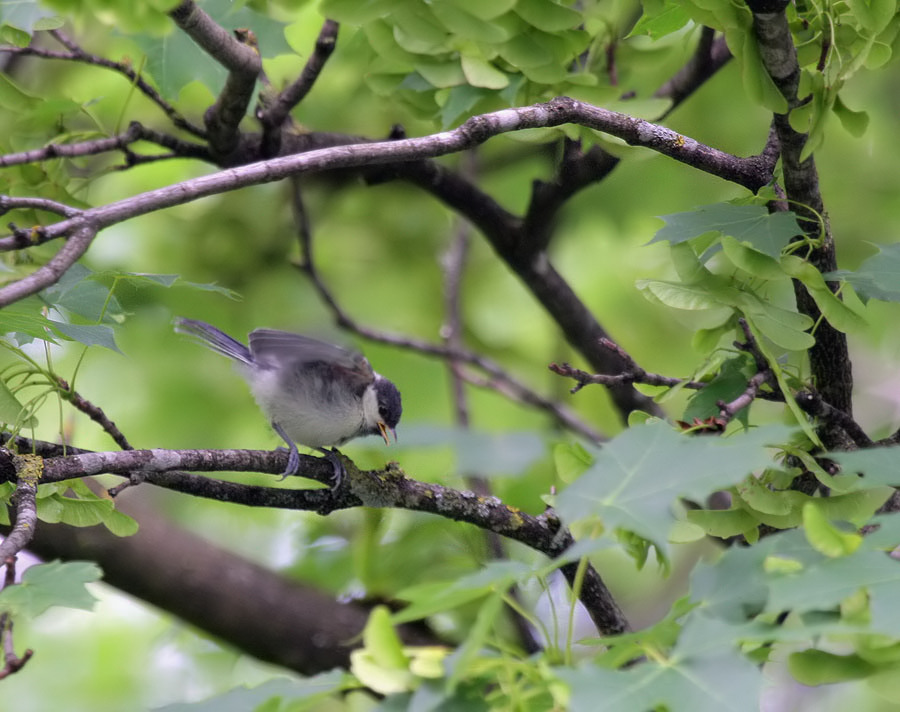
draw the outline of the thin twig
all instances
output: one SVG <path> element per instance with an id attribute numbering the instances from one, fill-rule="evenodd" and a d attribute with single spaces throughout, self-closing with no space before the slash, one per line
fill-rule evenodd
<path id="1" fill-rule="evenodd" d="M 109 419 L 101 408 L 86 399 L 71 388 L 67 381 L 59 377 L 55 377 L 64 398 L 72 404 L 75 408 L 83 413 L 96 423 L 124 450 L 132 450 L 133 448 L 126 438 L 113 421 Z"/>
<path id="2" fill-rule="evenodd" d="M 23 48 L 7 46 L 0 47 L 0 53 L 24 56 L 33 56 L 50 59 L 79 62 L 106 68 L 123 75 L 140 91 L 162 110 L 175 126 L 200 138 L 205 138 L 205 131 L 185 118 L 136 72 L 128 64 L 113 61 L 85 51 L 63 32 L 59 30 L 54 30 L 48 33 L 70 51 L 62 52 L 32 46 Z"/>

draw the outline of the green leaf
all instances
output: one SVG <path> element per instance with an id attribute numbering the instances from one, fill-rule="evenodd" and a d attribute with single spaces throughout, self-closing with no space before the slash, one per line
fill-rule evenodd
<path id="1" fill-rule="evenodd" d="M 60 279 L 57 283 L 39 293 L 39 298 L 48 306 L 65 310 L 78 315 L 89 321 L 98 322 L 103 318 L 108 318 L 112 315 L 120 315 L 123 311 L 115 297 L 110 294 L 110 288 L 98 282 L 99 275 L 76 262 Z"/>
<path id="2" fill-rule="evenodd" d="M 842 682 L 866 678 L 879 668 L 854 654 L 848 655 L 839 655 L 815 649 L 811 649 L 806 651 L 791 653 L 788 658 L 788 669 L 795 679 L 802 684 L 812 686 Z"/>
<path id="3" fill-rule="evenodd" d="M 900 446 L 894 445 L 886 447 L 877 447 L 849 452 L 838 452 L 828 453 L 827 458 L 836 461 L 845 473 L 860 473 L 864 476 L 860 483 L 870 487 L 881 485 L 894 486 L 900 486 L 900 470 L 897 465 L 900 460 Z"/>
<path id="4" fill-rule="evenodd" d="M 63 26 L 64 20 L 53 12 L 42 7 L 38 1 L 17 0 L 13 2 L 9 1 L 0 3 L 0 19 L 6 25 L 15 27 L 29 35 L 36 30 L 46 30 L 57 29 Z M 18 46 L 25 46 L 29 43 L 26 41 L 25 45 Z"/>
<path id="5" fill-rule="evenodd" d="M 296 702 L 319 695 L 320 696 L 339 690 L 346 677 L 346 672 L 338 668 L 312 677 L 296 677 L 292 679 L 276 678 L 251 688 L 244 686 L 234 688 L 224 693 L 200 701 L 188 703 L 178 703 L 155 708 L 152 712 L 243 712 L 249 710 L 263 712 L 261 705 L 274 698 Z"/>
<path id="6" fill-rule="evenodd" d="M 777 259 L 783 249 L 793 237 L 803 233 L 792 212 L 769 213 L 765 207 L 753 205 L 737 205 L 729 203 L 718 203 L 701 207 L 691 211 L 660 216 L 667 224 L 657 232 L 649 244 L 661 241 L 668 241 L 673 244 L 689 240 L 711 232 L 715 232 L 733 237 L 740 242 L 747 242 L 756 250 Z"/>
<path id="7" fill-rule="evenodd" d="M 454 581 L 422 584 L 402 590 L 396 594 L 396 599 L 410 601 L 409 606 L 394 614 L 393 619 L 395 624 L 403 623 L 423 618 L 455 608 L 483 597 L 495 591 L 505 590 L 517 581 L 531 575 L 534 569 L 522 562 L 502 561 L 490 563 L 477 572 L 460 578 Z"/>
<path id="8" fill-rule="evenodd" d="M 702 420 L 718 415 L 720 410 L 718 403 L 721 401 L 730 402 L 748 388 L 748 380 L 752 375 L 752 371 L 748 373 L 750 363 L 745 355 L 739 355 L 725 361 L 716 375 L 706 386 L 690 398 L 688 405 L 682 417 L 687 423 L 692 423 L 695 418 Z M 748 416 L 747 409 L 743 409 L 736 415 L 742 422 L 746 422 Z"/>
<path id="9" fill-rule="evenodd" d="M 387 695 L 410 690 L 414 686 L 415 677 L 409 669 L 410 659 L 404 652 L 402 643 L 392 625 L 390 613 L 385 606 L 375 606 L 363 632 L 364 647 L 351 653 L 351 671 L 363 684 L 381 694 Z"/>
<path id="10" fill-rule="evenodd" d="M 659 39 L 680 29 L 690 20 L 690 16 L 681 4 L 666 0 L 661 9 L 650 13 L 647 2 L 644 6 L 644 12 L 627 37 L 647 34 L 654 40 Z"/>
<path id="11" fill-rule="evenodd" d="M 843 280 L 851 284 L 862 300 L 873 299 L 884 301 L 900 301 L 900 243 L 894 243 L 889 245 L 877 245 L 879 252 L 865 260 L 856 271 L 839 270 L 822 275 L 827 280 Z"/>
<path id="12" fill-rule="evenodd" d="M 626 670 L 608 670 L 585 664 L 577 669 L 558 668 L 553 671 L 570 689 L 570 699 L 566 709 L 602 712 L 631 712 L 664 708 L 670 712 L 692 712 L 715 709 L 731 712 L 757 712 L 762 681 L 761 671 L 738 651 L 731 627 L 721 622 L 694 616 L 686 623 L 672 654 L 665 659 L 657 653 L 654 657 Z"/>
<path id="13" fill-rule="evenodd" d="M 803 519 L 804 531 L 811 546 L 824 555 L 831 557 L 846 556 L 853 553 L 858 548 L 862 541 L 862 537 L 855 532 L 846 532 L 842 531 L 832 524 L 815 502 L 809 502 L 803 506 Z"/>
<path id="14" fill-rule="evenodd" d="M 91 325 L 82 325 L 65 323 L 51 320 L 56 330 L 72 340 L 87 346 L 99 345 L 121 354 L 121 352 L 116 344 L 113 328 L 106 324 Z"/>
<path id="15" fill-rule="evenodd" d="M 0 382 L 0 422 L 11 426 L 18 425 L 28 428 L 34 426 L 37 422 L 34 417 L 27 418 L 21 421 L 19 419 L 24 415 L 23 411 L 24 407 L 4 382 Z"/>
<path id="16" fill-rule="evenodd" d="M 679 283 L 655 280 L 640 280 L 635 285 L 647 296 L 651 296 L 663 304 L 670 307 L 685 310 L 703 310 L 720 308 L 732 305 L 738 296 L 737 290 L 727 287 L 719 287 L 716 280 L 711 283 L 692 285 L 687 285 Z"/>
<path id="17" fill-rule="evenodd" d="M 465 54 L 460 57 L 462 70 L 468 82 L 473 86 L 491 89 L 503 89 L 510 83 L 506 74 L 498 69 L 482 57 Z"/>
<path id="18" fill-rule="evenodd" d="M 681 435 L 665 423 L 657 422 L 627 430 L 598 450 L 595 462 L 580 478 L 557 497 L 556 510 L 568 524 L 593 516 L 601 518 L 607 527 L 618 527 L 635 533 L 651 541 L 664 553 L 667 534 L 674 519 L 671 509 L 673 502 L 682 495 L 700 501 L 711 492 L 734 484 L 752 471 L 772 464 L 764 446 L 785 439 L 789 431 L 781 426 L 769 426 L 729 437 L 712 437 Z"/>
<path id="19" fill-rule="evenodd" d="M 137 532 L 138 524 L 133 518 L 116 509 L 111 499 L 91 498 L 89 494 L 78 498 L 57 493 L 37 499 L 38 517 L 43 521 L 51 523 L 62 523 L 78 527 L 87 527 L 102 524 L 117 536 L 131 536 Z"/>
<path id="20" fill-rule="evenodd" d="M 867 112 L 863 111 L 853 111 L 846 106 L 841 99 L 840 95 L 836 95 L 832 109 L 839 119 L 845 130 L 853 136 L 858 138 L 864 135 L 868 127 L 869 121 L 869 116 Z"/>
<path id="21" fill-rule="evenodd" d="M 715 510 L 701 510 L 689 510 L 686 515 L 688 521 L 701 527 L 708 535 L 720 538 L 727 538 L 743 534 L 748 531 L 755 528 L 760 522 L 743 509 Z"/>
<path id="22" fill-rule="evenodd" d="M 559 443 L 554 447 L 553 454 L 557 475 L 564 483 L 570 483 L 583 473 L 592 464 L 593 459 L 584 447 L 578 443 Z"/>
<path id="23" fill-rule="evenodd" d="M 92 610 L 97 599 L 86 589 L 86 584 L 100 580 L 102 573 L 99 567 L 94 563 L 77 561 L 63 563 L 56 561 L 50 563 L 32 566 L 25 571 L 19 584 L 7 587 L 0 591 L 0 610 L 8 610 L 27 618 L 34 618 L 53 606 Z"/>
<path id="24" fill-rule="evenodd" d="M 887 26 L 896 13 L 897 9 L 897 0 L 848 0 L 848 4 L 853 14 L 863 27 L 872 35 L 876 35 L 882 32 Z"/>
<path id="25" fill-rule="evenodd" d="M 453 34 L 462 38 L 490 44 L 499 44 L 507 41 L 513 36 L 497 23 L 489 23 L 468 12 L 449 0 L 433 0 L 430 4 L 431 11 L 444 28 Z"/>
<path id="26" fill-rule="evenodd" d="M 518 0 L 515 7 L 515 12 L 527 22 L 542 31 L 552 33 L 576 27 L 583 21 L 582 15 L 574 10 L 549 0 Z"/>
<path id="27" fill-rule="evenodd" d="M 794 255 L 784 256 L 781 262 L 784 269 L 787 274 L 803 283 L 826 319 L 837 329 L 844 332 L 850 332 L 861 328 L 866 325 L 863 317 L 852 310 L 847 304 L 834 294 L 828 286 L 821 272 L 808 262 Z"/>
<path id="28" fill-rule="evenodd" d="M 786 275 L 777 259 L 760 251 L 750 247 L 730 236 L 722 236 L 721 242 L 725 256 L 736 266 L 754 277 L 767 280 L 785 279 Z"/>

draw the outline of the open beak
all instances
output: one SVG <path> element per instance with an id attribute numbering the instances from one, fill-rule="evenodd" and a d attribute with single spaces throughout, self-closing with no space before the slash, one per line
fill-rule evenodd
<path id="1" fill-rule="evenodd" d="M 385 444 L 389 446 L 391 443 L 388 434 L 391 431 L 394 435 L 394 439 L 396 442 L 396 433 L 393 429 L 389 429 L 385 423 L 381 421 L 378 421 L 377 426 L 385 442 Z"/>

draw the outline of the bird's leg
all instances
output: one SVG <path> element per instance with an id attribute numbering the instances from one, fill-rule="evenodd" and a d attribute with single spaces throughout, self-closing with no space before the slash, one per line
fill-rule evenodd
<path id="1" fill-rule="evenodd" d="M 289 453 L 287 466 L 281 478 L 282 481 L 287 477 L 296 474 L 299 468 L 299 453 L 295 443 L 289 438 L 279 424 L 273 421 L 272 426 L 276 433 L 281 436 L 288 446 Z"/>
<path id="2" fill-rule="evenodd" d="M 336 447 L 329 450 L 322 448 L 317 448 L 333 466 L 333 479 L 332 490 L 337 490 L 340 486 L 346 473 L 345 468 L 339 456 L 340 454 Z"/>

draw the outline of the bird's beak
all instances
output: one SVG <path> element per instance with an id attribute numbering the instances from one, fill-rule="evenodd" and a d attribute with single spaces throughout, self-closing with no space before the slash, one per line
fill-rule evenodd
<path id="1" fill-rule="evenodd" d="M 393 429 L 389 429 L 385 423 L 381 421 L 378 421 L 377 426 L 379 430 L 381 435 L 388 446 L 390 445 L 390 440 L 388 434 L 389 430 L 393 432 L 395 441 L 396 441 L 396 433 Z"/>

